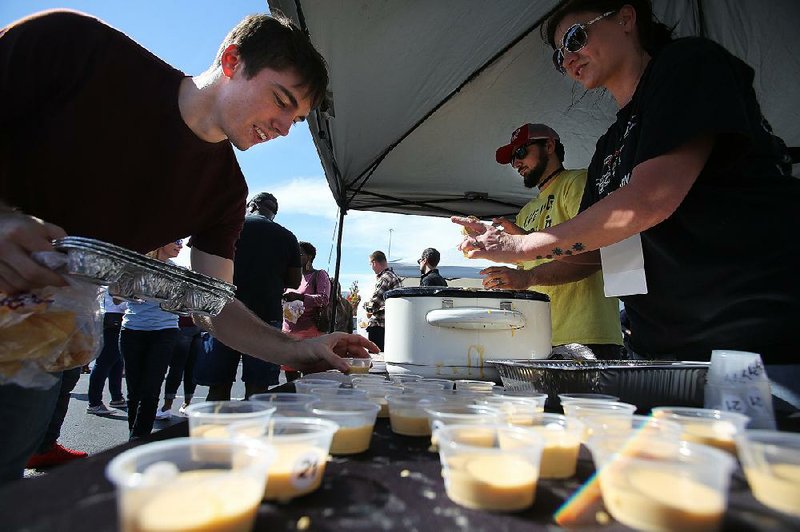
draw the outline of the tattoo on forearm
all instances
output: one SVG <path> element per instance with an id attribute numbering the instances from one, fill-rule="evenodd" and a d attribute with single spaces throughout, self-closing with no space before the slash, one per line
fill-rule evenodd
<path id="1" fill-rule="evenodd" d="M 549 259 L 563 255 L 570 256 L 574 255 L 576 253 L 581 252 L 585 250 L 585 245 L 580 242 L 573 244 L 570 248 L 565 250 L 561 248 L 557 247 L 552 249 L 550 254 L 544 255 L 546 256 L 539 255 L 535 256 L 538 261 L 544 258 Z"/>

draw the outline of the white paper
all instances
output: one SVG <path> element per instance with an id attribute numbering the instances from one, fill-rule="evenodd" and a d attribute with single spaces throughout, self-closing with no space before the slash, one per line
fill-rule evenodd
<path id="1" fill-rule="evenodd" d="M 611 297 L 644 294 L 648 293 L 644 264 L 643 254 L 640 234 L 635 234 L 627 239 L 600 249 L 605 295 Z"/>

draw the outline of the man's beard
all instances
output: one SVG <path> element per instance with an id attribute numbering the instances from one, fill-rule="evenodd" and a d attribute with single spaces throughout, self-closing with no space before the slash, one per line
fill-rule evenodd
<path id="1" fill-rule="evenodd" d="M 549 162 L 549 156 L 544 150 L 540 150 L 539 159 L 538 164 L 527 173 L 523 178 L 523 183 L 526 188 L 534 188 L 540 181 Z"/>

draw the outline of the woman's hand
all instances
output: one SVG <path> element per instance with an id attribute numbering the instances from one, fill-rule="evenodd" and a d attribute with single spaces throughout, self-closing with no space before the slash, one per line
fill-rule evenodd
<path id="1" fill-rule="evenodd" d="M 303 300 L 303 294 L 301 294 L 297 292 L 288 292 L 284 293 L 283 298 L 286 301 L 292 301 Z"/>

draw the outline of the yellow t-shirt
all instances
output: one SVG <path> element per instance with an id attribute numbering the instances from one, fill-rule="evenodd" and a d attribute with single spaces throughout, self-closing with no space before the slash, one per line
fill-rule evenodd
<path id="1" fill-rule="evenodd" d="M 533 286 L 529 288 L 548 295 L 551 300 L 552 342 L 554 346 L 570 343 L 593 344 L 622 344 L 618 299 L 605 297 L 602 272 L 598 271 L 583 280 L 554 286 Z M 586 180 L 586 170 L 566 170 L 556 177 L 545 190 L 523 207 L 516 218 L 516 224 L 527 231 L 539 231 L 571 219 L 578 213 Z M 543 259 L 519 263 L 518 267 L 526 270 L 551 260 Z"/>

